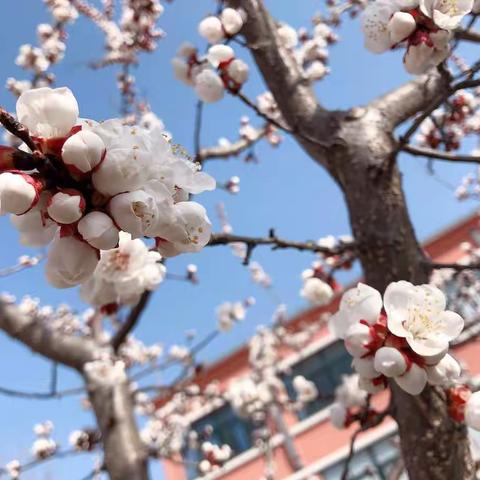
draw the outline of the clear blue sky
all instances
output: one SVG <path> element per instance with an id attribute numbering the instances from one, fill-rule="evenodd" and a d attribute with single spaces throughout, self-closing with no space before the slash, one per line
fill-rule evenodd
<path id="1" fill-rule="evenodd" d="M 238 159 L 208 164 L 208 171 L 221 182 L 236 174 L 241 177 L 241 193 L 234 197 L 222 191 L 203 194 L 198 200 L 208 208 L 216 230 L 219 226 L 214 209 L 216 202 L 224 202 L 231 222 L 238 234 L 263 235 L 273 226 L 281 236 L 297 240 L 315 239 L 328 234 L 338 235 L 349 233 L 348 219 L 343 199 L 338 189 L 323 170 L 307 157 L 295 143 L 286 138 L 281 147 L 275 150 L 263 143 L 256 147 L 259 165 L 244 164 Z M 271 297 L 250 281 L 249 274 L 227 248 L 217 247 L 198 254 L 179 258 L 168 263 L 170 272 L 183 272 L 187 263 L 196 262 L 202 282 L 197 286 L 171 281 L 161 285 L 137 332 L 138 336 L 147 342 L 162 341 L 166 346 L 183 341 L 185 330 L 195 328 L 201 337 L 215 326 L 214 308 L 224 300 L 239 300 L 253 294 L 258 304 L 250 310 L 247 320 L 203 352 L 203 359 L 210 361 L 229 351 L 247 339 L 258 324 L 269 322 L 274 306 Z M 170 60 L 179 44 L 187 39 L 204 48 L 195 27 L 203 15 L 214 8 L 214 1 L 175 0 L 166 10 L 159 24 L 168 33 L 155 54 L 142 57 L 142 64 L 136 71 L 139 89 L 172 133 L 176 142 L 192 148 L 195 97 L 191 89 L 175 81 L 170 66 Z M 375 56 L 364 51 L 358 22 L 347 22 L 341 32 L 342 42 L 330 50 L 332 75 L 317 86 L 318 95 L 327 107 L 342 108 L 360 104 L 406 80 L 399 52 Z M 82 116 L 100 120 L 118 115 L 119 99 L 115 86 L 115 68 L 92 72 L 87 63 L 101 55 L 102 38 L 94 25 L 81 19 L 70 30 L 66 59 L 55 70 L 58 86 L 66 85 L 73 90 L 79 102 Z M 405 156 L 401 162 L 408 202 L 417 234 L 423 239 L 476 208 L 477 202 L 457 203 L 447 185 L 456 185 L 470 167 L 437 163 L 435 171 L 445 184 L 427 174 L 425 161 Z M 78 400 L 36 402 L 0 397 L 0 465 L 14 458 L 26 459 L 33 437 L 31 427 L 36 422 L 51 418 L 56 426 L 56 438 L 65 446 L 70 430 L 91 424 L 90 414 L 81 411 Z M 9 76 L 23 78 L 23 72 L 13 64 L 19 45 L 35 41 L 35 26 L 49 18 L 40 0 L 2 1 L 0 8 L 2 27 L 0 31 L 0 84 Z M 35 391 L 47 389 L 49 364 L 0 335 L 0 350 L 3 360 L 0 366 L 0 386 Z M 284 251 L 273 252 L 258 248 L 253 255 L 273 277 L 276 291 L 292 313 L 306 306 L 297 294 L 301 286 L 300 273 L 313 259 L 310 254 Z M 0 290 L 10 291 L 18 297 L 29 293 L 52 305 L 67 302 L 79 309 L 83 308 L 75 290 L 60 291 L 49 288 L 43 281 L 43 267 L 0 279 Z M 202 135 L 203 144 L 214 144 L 220 136 L 236 139 L 240 115 L 249 114 L 235 99 L 227 98 L 218 104 L 206 107 Z M 268 4 L 276 17 L 296 27 L 307 25 L 313 12 L 324 3 L 318 0 L 304 0 L 292 6 L 292 0 L 268 0 Z M 83 460 L 64 460 L 24 475 L 25 480 L 42 479 L 69 480 L 79 479 L 88 472 L 90 463 Z M 32 253 L 18 244 L 16 232 L 10 226 L 7 218 L 0 220 L 1 236 L 0 267 L 13 265 L 20 254 Z M 254 74 L 245 91 L 251 98 L 265 90 L 261 80 Z M 14 103 L 8 91 L 0 89 L 0 103 L 13 111 Z M 65 386 L 78 384 L 79 378 L 62 371 L 61 378 Z M 160 469 L 154 468 L 154 479 L 163 479 Z M 247 52 L 238 53 L 244 58 L 249 59 Z"/>

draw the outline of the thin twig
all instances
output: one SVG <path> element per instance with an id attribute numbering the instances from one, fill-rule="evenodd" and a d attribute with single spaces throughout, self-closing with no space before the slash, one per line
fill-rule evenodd
<path id="1" fill-rule="evenodd" d="M 349 243 L 342 243 L 336 247 L 330 248 L 318 245 L 316 242 L 312 241 L 303 242 L 291 241 L 278 238 L 271 230 L 269 237 L 251 237 L 239 235 L 218 233 L 212 235 L 208 246 L 225 245 L 233 243 L 243 243 L 247 245 L 247 251 L 252 249 L 260 245 L 267 245 L 271 246 L 273 250 L 280 249 L 295 249 L 301 251 L 310 251 L 316 253 L 321 253 L 330 256 L 338 255 L 348 251 L 355 250 L 356 246 L 353 242 Z"/>
<path id="2" fill-rule="evenodd" d="M 401 150 L 409 153 L 415 156 L 420 156 L 442 160 L 454 162 L 459 162 L 480 163 L 480 156 L 476 155 L 467 155 L 459 154 L 448 152 L 443 152 L 438 150 L 427 148 L 419 147 L 407 144 L 401 146 Z"/>
<path id="3" fill-rule="evenodd" d="M 43 392 L 28 392 L 15 390 L 3 387 L 0 387 L 0 395 L 2 395 L 27 399 L 42 400 L 58 399 L 69 396 L 79 395 L 85 393 L 85 387 L 80 387 L 57 391 Z"/>

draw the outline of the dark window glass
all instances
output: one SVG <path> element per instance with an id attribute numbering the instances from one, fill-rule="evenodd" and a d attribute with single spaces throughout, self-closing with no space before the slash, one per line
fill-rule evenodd
<path id="1" fill-rule="evenodd" d="M 294 365 L 290 370 L 289 374 L 284 377 L 287 388 L 291 398 L 295 398 L 295 393 L 292 384 L 293 378 L 298 375 L 302 375 L 307 379 L 314 382 L 319 392 L 319 398 L 314 401 L 309 403 L 305 407 L 298 415 L 300 419 L 304 419 L 331 404 L 335 388 L 341 383 L 341 376 L 352 373 L 351 363 L 352 358 L 346 350 L 342 342 L 338 341 Z"/>

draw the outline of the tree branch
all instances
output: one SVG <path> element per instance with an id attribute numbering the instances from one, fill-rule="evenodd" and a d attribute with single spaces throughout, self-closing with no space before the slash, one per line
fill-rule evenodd
<path id="1" fill-rule="evenodd" d="M 405 145 L 401 145 L 401 150 L 415 156 L 419 156 L 442 160 L 454 162 L 459 162 L 480 163 L 480 156 L 457 154 L 449 152 L 445 152 L 433 149 L 414 146 L 407 144 Z"/>
<path id="2" fill-rule="evenodd" d="M 455 33 L 455 37 L 458 39 L 476 43 L 480 43 L 480 32 L 471 30 L 466 30 L 460 29 L 462 30 L 457 30 Z"/>
<path id="3" fill-rule="evenodd" d="M 273 250 L 280 249 L 295 249 L 301 251 L 310 251 L 316 253 L 322 253 L 328 256 L 338 255 L 355 249 L 355 243 L 345 243 L 333 248 L 324 247 L 319 245 L 314 241 L 300 242 L 285 240 L 279 238 L 271 231 L 269 237 L 251 237 L 232 234 L 225 234 L 221 233 L 212 235 L 208 246 L 225 245 L 233 243 L 243 243 L 252 249 L 260 245 L 267 245 L 271 246 Z"/>
<path id="4" fill-rule="evenodd" d="M 46 324 L 21 312 L 16 306 L 0 301 L 0 329 L 14 339 L 18 340 L 35 352 L 40 354 L 48 358 L 53 361 L 69 366 L 78 370 L 82 369 L 84 364 L 93 360 L 98 349 L 98 347 L 92 339 L 63 334 L 48 328 Z"/>
<path id="5" fill-rule="evenodd" d="M 240 155 L 241 153 L 260 140 L 265 137 L 265 136 L 269 127 L 265 126 L 256 130 L 254 135 L 250 138 L 243 137 L 227 146 L 217 146 L 205 148 L 202 148 L 196 158 L 201 163 L 211 159 L 215 159 L 226 158 Z"/>
<path id="6" fill-rule="evenodd" d="M 438 269 L 452 269 L 458 272 L 468 270 L 480 270 L 480 263 L 465 264 L 453 263 L 444 263 L 428 262 L 428 266 L 433 270 Z"/>
<path id="7" fill-rule="evenodd" d="M 432 73 L 418 77 L 391 91 L 375 99 L 371 104 L 372 107 L 380 110 L 387 119 L 392 127 L 394 127 L 407 120 L 417 113 L 421 111 L 433 102 L 438 96 L 443 95 L 448 89 L 448 84 L 443 76 L 437 73 Z"/>
<path id="8" fill-rule="evenodd" d="M 240 32 L 245 36 L 249 48 L 270 90 L 274 96 L 285 119 L 294 133 L 301 126 L 304 133 L 309 133 L 309 125 L 313 134 L 314 120 L 319 112 L 326 112 L 318 103 L 310 83 L 303 75 L 292 53 L 283 47 L 276 32 L 276 24 L 261 0 L 227 0 L 227 4 L 234 8 L 241 8 L 247 12 L 247 20 Z"/>
<path id="9" fill-rule="evenodd" d="M 129 333 L 133 330 L 140 318 L 142 314 L 147 306 L 153 291 L 146 290 L 141 296 L 140 299 L 136 305 L 132 309 L 127 319 L 121 326 L 113 338 L 111 343 L 113 348 L 116 353 L 123 342 L 124 342 Z"/>

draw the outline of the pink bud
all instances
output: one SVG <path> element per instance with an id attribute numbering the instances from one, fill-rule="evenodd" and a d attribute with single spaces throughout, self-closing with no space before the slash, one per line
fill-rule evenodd
<path id="1" fill-rule="evenodd" d="M 395 377 L 404 374 L 407 368 L 407 363 L 404 357 L 400 351 L 392 347 L 383 347 L 376 351 L 374 363 L 376 370 L 387 377 Z"/>
<path id="2" fill-rule="evenodd" d="M 5 172 L 0 175 L 0 215 L 11 213 L 19 215 L 26 213 L 37 203 L 40 194 L 43 187 L 42 183 L 31 176 L 20 172 Z"/>

